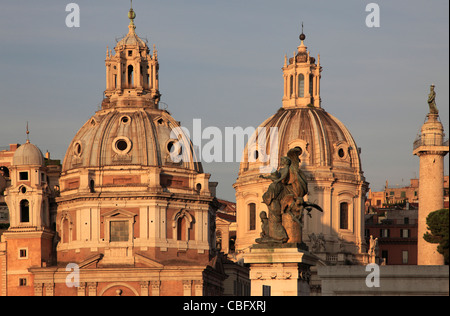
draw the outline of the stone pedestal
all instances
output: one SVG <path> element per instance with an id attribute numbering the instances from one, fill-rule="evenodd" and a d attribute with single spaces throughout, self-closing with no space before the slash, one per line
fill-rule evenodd
<path id="1" fill-rule="evenodd" d="M 311 274 L 309 268 L 317 263 L 318 258 L 307 251 L 302 249 L 299 244 L 284 244 L 282 245 L 253 245 L 251 252 L 244 257 L 244 262 L 250 265 L 251 295 L 256 296 L 270 295 L 271 296 L 310 296 L 310 288 L 309 283 Z"/>

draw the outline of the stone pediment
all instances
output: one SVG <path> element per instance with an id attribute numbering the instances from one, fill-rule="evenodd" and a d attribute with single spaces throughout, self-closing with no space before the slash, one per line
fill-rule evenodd
<path id="1" fill-rule="evenodd" d="M 92 265 L 97 265 L 99 261 L 103 258 L 103 254 L 100 254 L 93 256 L 78 264 L 78 266 L 80 269 L 87 268 L 92 268 Z"/>
<path id="2" fill-rule="evenodd" d="M 143 255 L 135 253 L 137 254 L 134 255 L 135 263 L 140 263 L 147 266 L 151 268 L 164 268 L 164 265 Z"/>
<path id="3" fill-rule="evenodd" d="M 102 214 L 103 217 L 115 217 L 130 218 L 136 216 L 136 214 L 128 211 L 122 210 L 116 209 L 118 210 L 115 210 Z"/>

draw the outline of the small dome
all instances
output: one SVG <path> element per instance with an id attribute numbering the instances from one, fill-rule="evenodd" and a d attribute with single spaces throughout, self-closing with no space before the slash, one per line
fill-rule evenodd
<path id="1" fill-rule="evenodd" d="M 28 142 L 19 147 L 15 152 L 13 158 L 13 165 L 17 166 L 22 165 L 37 165 L 41 166 L 45 165 L 45 161 L 42 153 L 39 148 L 32 144 Z"/>
<path id="2" fill-rule="evenodd" d="M 122 39 L 117 43 L 117 46 L 130 46 L 132 45 L 141 47 L 145 47 L 147 46 L 144 40 L 141 39 L 137 34 L 133 32 L 128 34 Z"/>
<path id="3" fill-rule="evenodd" d="M 135 27 L 134 23 L 129 25 L 129 30 L 128 34 L 117 43 L 117 47 L 124 46 L 136 46 L 146 48 L 147 46 L 146 42 L 139 37 L 135 32 L 136 25 Z"/>

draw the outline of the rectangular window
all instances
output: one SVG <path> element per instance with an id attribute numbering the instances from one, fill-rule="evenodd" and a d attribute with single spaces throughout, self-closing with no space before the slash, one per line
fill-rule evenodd
<path id="1" fill-rule="evenodd" d="M 28 257 L 27 253 L 27 249 L 19 249 L 19 258 L 22 259 L 27 259 Z"/>
<path id="2" fill-rule="evenodd" d="M 19 286 L 27 286 L 27 279 L 25 278 L 19 278 Z"/>
<path id="3" fill-rule="evenodd" d="M 28 172 L 19 172 L 19 180 L 22 181 L 28 181 L 29 179 Z"/>
<path id="4" fill-rule="evenodd" d="M 403 238 L 407 238 L 411 237 L 409 235 L 409 230 L 407 229 L 402 229 L 401 233 L 401 237 Z"/>
<path id="5" fill-rule="evenodd" d="M 383 238 L 388 238 L 390 233 L 389 230 L 390 229 L 381 229 L 380 232 L 380 236 Z"/>
<path id="6" fill-rule="evenodd" d="M 127 221 L 111 221 L 110 224 L 110 241 L 113 242 L 127 242 L 129 239 L 129 222 Z"/>
<path id="7" fill-rule="evenodd" d="M 402 263 L 404 264 L 408 264 L 409 255 L 408 251 L 402 251 Z"/>

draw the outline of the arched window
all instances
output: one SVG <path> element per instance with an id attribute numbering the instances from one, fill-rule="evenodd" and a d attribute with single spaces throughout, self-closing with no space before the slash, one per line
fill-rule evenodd
<path id="1" fill-rule="evenodd" d="M 130 88 L 134 86 L 134 69 L 132 65 L 129 65 L 128 68 L 128 84 Z"/>
<path id="2" fill-rule="evenodd" d="M 62 223 L 62 227 L 61 234 L 62 236 L 61 241 L 64 243 L 69 243 L 69 228 L 70 228 L 69 224 L 69 220 L 66 218 L 65 218 Z"/>
<path id="3" fill-rule="evenodd" d="M 249 230 L 251 231 L 256 230 L 256 206 L 254 203 L 250 203 L 248 206 L 249 216 Z"/>
<path id="4" fill-rule="evenodd" d="M 20 203 L 20 222 L 23 223 L 28 223 L 30 218 L 29 215 L 29 202 L 26 200 L 22 200 Z"/>
<path id="5" fill-rule="evenodd" d="M 186 241 L 186 228 L 185 219 L 184 217 L 180 217 L 177 221 L 177 240 L 180 241 Z"/>
<path id="6" fill-rule="evenodd" d="M 349 207 L 348 203 L 344 202 L 340 204 L 340 229 L 348 229 L 348 222 L 349 216 L 348 211 Z"/>
<path id="7" fill-rule="evenodd" d="M 0 169 L 0 175 L 5 176 L 3 177 L 8 178 L 10 177 L 9 173 L 9 169 L 5 166 L 1 166 Z"/>
<path id="8" fill-rule="evenodd" d="M 313 94 L 314 88 L 314 77 L 311 73 L 310 75 L 310 82 L 309 91 L 311 96 L 315 95 Z"/>
<path id="9" fill-rule="evenodd" d="M 172 219 L 173 234 L 173 238 L 179 241 L 185 241 L 194 240 L 194 236 L 191 236 L 192 229 L 194 229 L 193 225 L 195 220 L 190 214 L 187 210 L 182 210 L 176 213 Z"/>
<path id="10" fill-rule="evenodd" d="M 216 250 L 220 251 L 221 249 L 222 251 L 222 232 L 219 230 L 217 230 L 216 233 Z"/>
<path id="11" fill-rule="evenodd" d="M 294 93 L 294 89 L 293 91 L 294 87 L 294 77 L 292 76 L 290 76 L 290 95 L 291 97 Z"/>
<path id="12" fill-rule="evenodd" d="M 298 97 L 303 98 L 304 96 L 305 82 L 303 73 L 298 76 Z"/>

